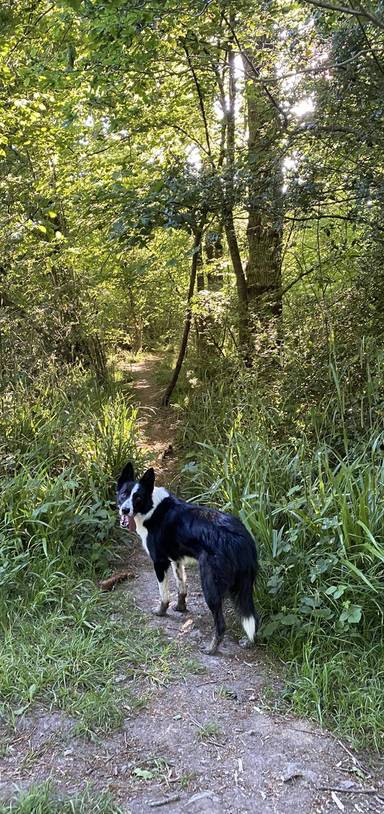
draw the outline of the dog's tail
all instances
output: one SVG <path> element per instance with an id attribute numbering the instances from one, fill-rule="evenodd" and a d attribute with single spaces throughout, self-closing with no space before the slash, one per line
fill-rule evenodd
<path id="1" fill-rule="evenodd" d="M 253 642 L 258 628 L 260 620 L 255 608 L 253 598 L 253 590 L 254 576 L 247 575 L 236 588 L 231 591 L 231 597 L 240 616 L 241 622 L 248 639 Z"/>

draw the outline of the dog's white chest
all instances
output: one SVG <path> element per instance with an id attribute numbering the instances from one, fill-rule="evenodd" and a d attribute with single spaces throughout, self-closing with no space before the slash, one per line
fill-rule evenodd
<path id="1" fill-rule="evenodd" d="M 148 530 L 147 529 L 138 517 L 135 518 L 136 527 L 136 531 L 139 536 L 141 540 L 142 545 L 148 556 L 150 556 L 149 551 L 147 545 Z"/>
<path id="2" fill-rule="evenodd" d="M 136 531 L 140 538 L 143 547 L 149 557 L 151 556 L 149 552 L 147 542 L 148 534 L 148 530 L 144 524 L 144 522 L 149 520 L 152 516 L 156 509 L 165 498 L 169 497 L 167 490 L 162 487 L 154 487 L 152 495 L 152 509 L 144 515 L 135 514 Z"/>

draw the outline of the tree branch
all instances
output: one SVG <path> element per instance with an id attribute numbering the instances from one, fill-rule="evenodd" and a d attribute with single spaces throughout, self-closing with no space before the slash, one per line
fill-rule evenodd
<path id="1" fill-rule="evenodd" d="M 278 112 L 281 116 L 283 120 L 285 129 L 288 127 L 288 119 L 286 114 L 264 83 L 264 81 L 260 76 L 260 70 L 256 68 L 252 61 L 244 50 L 230 21 L 223 15 L 225 21 L 231 32 L 240 54 L 247 63 L 259 83 L 260 83 L 265 94 L 272 105 Z"/>
<path id="2" fill-rule="evenodd" d="M 53 3 L 38 16 L 34 22 L 27 26 L 25 30 L 21 36 L 12 47 L 8 53 L 7 58 L 16 50 L 18 46 L 31 32 L 38 24 L 42 18 L 51 12 L 55 8 L 55 4 Z"/>
<path id="3" fill-rule="evenodd" d="M 321 8 L 358 17 L 362 17 L 369 20 L 383 30 L 384 30 L 384 21 L 380 20 L 378 17 L 362 7 L 356 9 L 349 7 L 335 5 L 324 0 L 299 0 L 301 2 Z"/>
<path id="4" fill-rule="evenodd" d="M 177 360 L 169 383 L 162 397 L 161 402 L 161 406 L 167 406 L 177 383 L 186 352 L 192 320 L 192 299 L 194 292 L 198 265 L 199 253 L 202 238 L 203 226 L 203 221 L 199 226 L 194 235 L 194 241 L 191 268 L 189 284 L 187 296 L 186 311 L 184 326 L 181 342 Z"/>
<path id="5" fill-rule="evenodd" d="M 207 146 L 207 151 L 213 166 L 213 161 L 212 154 L 209 131 L 207 119 L 205 111 L 204 101 L 203 96 L 197 75 L 195 70 L 187 47 L 185 43 L 186 42 L 182 42 L 182 46 L 187 58 L 188 63 L 193 79 L 198 96 L 200 109 L 204 127 Z"/>

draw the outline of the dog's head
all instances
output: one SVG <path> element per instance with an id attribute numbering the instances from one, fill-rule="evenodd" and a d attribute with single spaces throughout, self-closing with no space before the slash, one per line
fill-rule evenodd
<path id="1" fill-rule="evenodd" d="M 139 480 L 135 480 L 133 465 L 130 461 L 124 468 L 117 481 L 117 503 L 120 519 L 120 525 L 134 531 L 135 529 L 135 523 L 134 519 L 136 515 L 146 516 L 153 507 L 153 492 L 155 480 L 155 473 L 153 468 L 148 469 Z"/>

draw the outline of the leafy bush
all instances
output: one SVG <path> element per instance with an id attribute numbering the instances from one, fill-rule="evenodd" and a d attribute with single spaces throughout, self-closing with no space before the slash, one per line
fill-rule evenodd
<path id="1" fill-rule="evenodd" d="M 32 386 L 20 381 L 3 392 L 3 409 L 0 421 L 0 434 L 3 439 L 0 460 L 1 479 L 0 484 L 0 618 L 5 626 L 10 613 L 22 606 L 34 610 L 61 601 L 66 589 L 66 578 L 78 578 L 80 573 L 88 577 L 105 564 L 105 553 L 117 518 L 112 503 L 116 475 L 129 457 L 136 461 L 140 457 L 135 445 L 136 410 L 110 382 L 101 389 L 91 375 L 77 368 L 65 374 L 52 371 L 50 376 Z"/>
<path id="2" fill-rule="evenodd" d="M 256 590 L 257 602 L 263 613 L 261 634 L 291 665 L 294 691 L 291 697 L 296 707 L 314 712 L 322 720 L 337 723 L 339 728 L 364 742 L 374 739 L 377 746 L 381 746 L 384 721 L 383 618 L 384 548 L 384 464 L 381 427 L 369 425 L 364 435 L 348 437 L 346 420 L 339 423 L 338 443 L 333 446 L 326 442 L 327 428 L 323 426 L 323 439 L 319 440 L 317 425 L 312 428 L 311 436 L 297 426 L 295 437 L 279 441 L 282 432 L 269 434 L 266 419 L 268 404 L 255 395 L 249 379 L 227 388 L 219 381 L 202 394 L 197 390 L 189 399 L 185 437 L 186 447 L 192 451 L 184 469 L 186 488 L 191 495 L 199 491 L 199 499 L 239 515 L 258 543 L 261 555 L 261 571 Z M 336 415 L 343 397 L 340 381 L 332 413 Z M 328 430 L 328 437 L 335 436 L 335 425 Z"/>
<path id="3" fill-rule="evenodd" d="M 135 445 L 137 411 L 111 381 L 101 388 L 90 374 L 78 369 L 59 375 L 53 370 L 46 378 L 28 386 L 21 381 L 4 391 L 0 435 L 3 439 L 0 462 L 2 473 L 0 484 L 0 713 L 11 724 L 35 702 L 47 702 L 66 711 L 77 720 L 76 733 L 92 736 L 94 731 L 107 731 L 120 723 L 126 713 L 143 703 L 142 693 L 134 688 L 134 680 L 169 676 L 175 648 L 162 640 L 159 632 L 146 626 L 127 595 L 119 595 L 118 603 L 104 596 L 94 584 L 94 575 L 105 567 L 108 548 L 113 539 L 116 513 L 113 503 L 116 476 L 128 458 L 141 465 L 141 456 Z M 11 806 L 10 811 L 66 811 L 69 804 L 54 803 L 45 789 L 35 792 Z M 90 804 L 88 809 L 80 801 L 76 811 L 100 810 Z M 116 680 L 118 670 L 124 672 L 127 681 Z"/>

